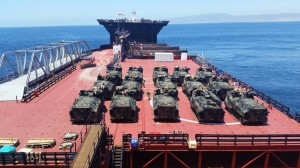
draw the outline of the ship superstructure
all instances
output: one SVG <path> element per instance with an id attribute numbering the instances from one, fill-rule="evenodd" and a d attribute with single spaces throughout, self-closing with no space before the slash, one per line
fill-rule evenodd
<path id="1" fill-rule="evenodd" d="M 146 43 L 157 43 L 157 35 L 163 27 L 167 25 L 170 22 L 168 21 L 154 20 L 141 18 L 143 19 L 136 19 L 135 17 L 131 18 L 133 19 L 121 18 L 115 20 L 109 19 L 98 19 L 99 24 L 104 26 L 109 33 L 110 35 L 110 45 L 112 45 L 115 40 L 117 35 L 122 35 L 122 34 L 126 35 L 128 40 L 131 41 Z M 133 12 L 133 15 L 135 15 L 135 12 Z M 123 16 L 123 13 L 119 15 Z"/>

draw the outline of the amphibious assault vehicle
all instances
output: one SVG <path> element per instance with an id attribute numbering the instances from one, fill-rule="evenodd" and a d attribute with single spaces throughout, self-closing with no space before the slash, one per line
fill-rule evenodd
<path id="1" fill-rule="evenodd" d="M 143 67 L 142 66 L 136 67 L 130 66 L 128 70 L 128 72 L 133 71 L 138 71 L 142 73 L 143 73 Z"/>
<path id="2" fill-rule="evenodd" d="M 254 96 L 255 94 L 253 92 L 249 91 L 243 93 L 238 90 L 234 90 L 229 92 L 228 93 L 225 100 L 225 102 L 226 108 L 243 124 L 256 124 L 254 123 L 262 124 L 266 124 L 268 120 L 267 115 L 268 117 L 268 112 L 269 113 L 267 109 L 263 104 L 259 104 L 258 102 L 254 100 Z"/>
<path id="3" fill-rule="evenodd" d="M 226 97 L 228 91 L 230 91 L 234 89 L 234 87 L 227 82 L 221 81 L 213 81 L 208 88 L 213 91 L 213 93 L 217 95 L 222 101 L 224 101 Z"/>
<path id="4" fill-rule="evenodd" d="M 168 69 L 167 67 L 163 65 L 164 66 L 158 67 L 160 66 L 154 66 L 153 73 L 153 80 L 154 84 L 156 84 L 156 80 L 158 76 L 168 76 Z"/>
<path id="5" fill-rule="evenodd" d="M 186 67 L 184 67 L 180 69 L 180 67 L 179 66 L 175 66 L 174 69 L 172 77 L 173 81 L 179 86 L 181 86 L 183 82 L 185 77 L 189 72 L 190 68 Z"/>
<path id="6" fill-rule="evenodd" d="M 174 97 L 174 92 L 173 94 L 171 90 L 166 91 L 159 88 L 157 88 L 154 93 L 153 103 L 154 119 L 155 121 L 160 120 L 167 120 L 178 121 L 179 117 L 179 113 L 178 106 L 177 97 Z"/>
<path id="7" fill-rule="evenodd" d="M 161 88 L 164 92 L 168 92 L 168 94 L 173 94 L 171 95 L 177 98 L 178 94 L 177 85 L 173 82 L 171 77 L 170 76 L 166 76 L 160 75 L 157 77 L 156 83 L 156 87 L 159 88 Z"/>
<path id="8" fill-rule="evenodd" d="M 197 69 L 196 72 L 196 76 L 197 76 L 201 79 L 202 79 L 203 84 L 207 86 L 211 81 L 213 76 L 215 75 L 212 73 L 212 69 L 210 68 L 203 68 L 201 67 Z"/>
<path id="9" fill-rule="evenodd" d="M 97 79 L 94 84 L 93 89 L 92 89 L 97 96 L 97 97 L 104 96 L 102 97 L 106 100 L 110 100 L 112 97 L 116 87 L 114 83 L 113 82 L 114 79 L 111 77 L 106 76 L 98 75 Z"/>
<path id="10" fill-rule="evenodd" d="M 190 104 L 192 109 L 196 116 L 200 123 L 201 122 L 224 122 L 224 111 L 221 106 L 221 100 L 215 95 L 211 92 L 204 89 L 197 89 L 192 92 L 192 95 L 190 99 Z"/>
<path id="11" fill-rule="evenodd" d="M 104 105 L 104 101 L 102 98 L 98 98 L 94 93 L 93 91 L 81 90 L 79 94 L 79 96 L 75 101 L 70 111 L 70 116 L 72 124 L 73 123 L 78 123 L 95 122 L 100 120 L 101 118 L 101 109 L 102 109 Z"/>
<path id="12" fill-rule="evenodd" d="M 117 66 L 107 66 L 106 76 L 109 78 L 111 78 L 111 80 L 115 85 L 120 86 L 122 83 L 122 67 L 119 65 L 115 65 Z"/>
<path id="13" fill-rule="evenodd" d="M 133 97 L 133 98 L 137 100 L 141 100 L 143 95 L 142 89 L 142 85 L 137 81 L 133 80 L 135 79 L 128 78 L 126 77 L 124 81 L 123 81 L 121 86 L 120 89 L 121 90 L 127 92 L 128 95 Z M 138 80 L 137 78 L 136 80 Z"/>
<path id="14" fill-rule="evenodd" d="M 141 66 L 137 67 L 134 67 L 130 66 L 127 73 L 126 72 L 125 78 L 128 77 L 126 78 L 131 78 L 140 83 L 141 85 L 143 82 L 143 68 Z"/>
<path id="15" fill-rule="evenodd" d="M 192 95 L 192 93 L 195 89 L 204 88 L 202 89 L 206 88 L 202 82 L 201 83 L 202 79 L 197 76 L 193 76 L 187 75 L 184 79 L 184 81 L 182 85 L 182 89 L 183 91 L 187 96 L 189 99 Z"/>
<path id="16" fill-rule="evenodd" d="M 117 89 L 114 94 L 113 98 L 112 98 L 109 110 L 110 114 L 111 121 L 114 122 L 137 122 L 137 112 L 136 101 L 133 97 L 128 95 L 128 93 L 126 93 L 126 91 L 119 89 Z"/>

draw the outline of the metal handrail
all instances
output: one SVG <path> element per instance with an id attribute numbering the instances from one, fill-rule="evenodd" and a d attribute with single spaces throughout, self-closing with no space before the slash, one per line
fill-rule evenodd
<path id="1" fill-rule="evenodd" d="M 189 139 L 189 134 L 140 134 L 138 135 L 139 143 L 144 144 L 150 143 L 161 144 L 178 144 L 187 143 L 187 142 Z"/>
<path id="2" fill-rule="evenodd" d="M 66 69 L 55 76 L 56 77 L 51 78 L 40 85 L 39 86 L 38 88 L 28 91 L 23 96 L 22 101 L 27 102 L 31 101 L 31 100 L 37 96 L 34 92 L 36 90 L 38 91 L 38 95 L 39 94 L 43 92 L 59 81 L 63 79 L 63 78 L 67 76 L 71 73 L 76 70 L 76 66 L 71 66 L 71 67 Z"/>
<path id="3" fill-rule="evenodd" d="M 200 145 L 205 144 L 214 144 L 218 145 L 222 144 L 226 144 L 243 145 L 248 144 L 255 145 L 260 144 L 258 145 L 265 144 L 269 144 L 267 145 L 276 144 L 286 144 L 284 145 L 295 144 L 300 145 L 300 134 L 197 134 L 195 135 L 196 143 L 197 141 Z"/>
<path id="4" fill-rule="evenodd" d="M 96 19 L 100 22 L 113 23 L 123 22 L 134 23 L 161 23 L 165 24 L 170 22 L 168 21 L 164 21 L 164 20 L 162 21 L 158 20 L 142 19 L 133 21 L 126 19 L 118 19 L 114 20 L 110 19 Z"/>
<path id="5" fill-rule="evenodd" d="M 130 134 L 123 134 L 122 140 L 123 144 L 123 149 L 130 149 L 130 145 L 132 137 L 132 135 Z"/>
<path id="6" fill-rule="evenodd" d="M 294 117 L 296 121 L 300 122 L 300 112 L 298 112 L 294 115 L 296 116 Z"/>
<path id="7" fill-rule="evenodd" d="M 10 153 L 0 153 L 0 164 L 5 165 L 15 165 L 19 164 L 28 165 L 50 164 L 59 165 L 57 164 L 69 165 L 72 160 L 73 160 L 76 153 L 74 152 L 31 152 L 27 153 L 23 152 L 14 152 Z"/>

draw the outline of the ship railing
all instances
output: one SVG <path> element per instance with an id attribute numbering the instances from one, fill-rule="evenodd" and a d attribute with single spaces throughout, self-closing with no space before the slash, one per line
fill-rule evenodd
<path id="1" fill-rule="evenodd" d="M 131 134 L 123 134 L 122 140 L 123 144 L 123 148 L 124 150 L 129 149 L 130 149 L 132 136 Z"/>
<path id="2" fill-rule="evenodd" d="M 189 134 L 138 134 L 138 142 L 139 148 L 143 148 L 145 145 L 162 144 L 166 144 L 164 145 L 171 144 L 178 144 L 187 145 L 189 138 Z M 123 134 L 123 140 L 122 138 L 123 144 L 123 149 L 125 150 L 129 150 L 131 147 L 132 134 Z"/>
<path id="3" fill-rule="evenodd" d="M 252 87 L 246 83 L 238 79 L 226 72 L 222 70 L 224 74 L 225 73 L 228 74 L 228 78 L 236 80 L 234 81 L 237 82 L 238 86 L 250 86 L 250 90 L 252 90 L 257 96 L 258 97 L 275 108 L 281 112 L 285 114 L 289 117 L 297 121 L 298 122 L 300 122 L 300 118 L 296 118 L 296 113 L 294 114 L 290 112 L 290 108 L 286 106 L 260 91 Z M 207 62 L 207 60 L 202 58 L 202 56 L 196 55 L 192 56 L 191 55 L 192 60 L 197 64 L 200 66 L 205 64 L 206 65 L 212 67 L 216 70 L 218 69 L 220 68 L 218 68 L 212 64 Z"/>
<path id="4" fill-rule="evenodd" d="M 165 24 L 169 23 L 169 21 L 161 20 L 163 21 L 159 20 L 155 20 L 145 19 L 134 20 L 134 21 L 124 18 L 126 19 L 114 19 L 116 20 L 108 19 L 98 19 L 98 22 L 101 22 L 106 23 L 104 22 L 111 23 L 161 23 Z"/>
<path id="5" fill-rule="evenodd" d="M 0 77 L 0 84 L 10 81 L 14 79 L 15 79 L 20 76 L 17 72 L 13 72 L 15 73 L 9 74 L 6 76 L 4 76 Z"/>
<path id="6" fill-rule="evenodd" d="M 13 80 L 21 76 L 20 75 L 20 74 L 16 72 L 9 74 L 8 73 L 4 76 L 0 77 L 0 84 L 5 83 L 9 81 Z M 24 74 L 27 74 L 28 73 L 28 69 L 27 67 L 24 71 Z"/>
<path id="7" fill-rule="evenodd" d="M 75 142 L 74 140 L 74 152 L 78 152 L 79 148 L 85 139 L 86 136 L 91 128 L 91 125 L 85 124 L 82 128 L 80 132 L 78 134 L 78 138 L 77 138 Z"/>
<path id="8" fill-rule="evenodd" d="M 5 165 L 16 165 L 14 166 L 23 165 L 70 165 L 76 154 L 75 152 L 31 152 L 27 153 L 23 152 L 15 152 L 13 153 L 0 153 L 0 164 Z"/>
<path id="9" fill-rule="evenodd" d="M 153 46 L 158 47 L 168 47 L 168 44 L 166 43 L 161 43 L 157 44 L 159 43 L 147 42 L 138 42 L 134 41 L 133 43 L 131 40 L 130 45 L 136 45 L 137 47 L 142 45 L 144 47 L 149 47 Z"/>
<path id="10" fill-rule="evenodd" d="M 270 145 L 277 144 L 292 145 L 296 145 L 294 144 L 300 145 L 300 134 L 261 134 L 263 135 L 257 134 L 248 135 L 242 134 L 235 134 L 231 135 L 227 134 L 196 134 L 195 136 L 196 142 L 200 144 L 201 145 L 247 145 Z"/>
<path id="11" fill-rule="evenodd" d="M 297 112 L 295 115 L 295 119 L 296 121 L 300 122 L 300 112 Z"/>
<path id="12" fill-rule="evenodd" d="M 55 84 L 70 74 L 74 71 L 76 70 L 76 66 L 72 66 L 62 71 L 55 75 L 36 87 L 35 89 L 31 89 L 24 92 L 26 93 L 23 95 L 22 101 L 24 102 L 28 102 L 30 101 L 48 89 L 53 85 Z"/>
<path id="13" fill-rule="evenodd" d="M 189 138 L 189 134 L 139 134 L 138 137 L 139 144 L 144 144 L 142 145 L 149 144 L 186 144 L 188 142 Z"/>

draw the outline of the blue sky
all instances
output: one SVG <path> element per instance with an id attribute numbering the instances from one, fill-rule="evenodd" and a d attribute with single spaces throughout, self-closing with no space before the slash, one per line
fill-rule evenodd
<path id="1" fill-rule="evenodd" d="M 277 14 L 280 13 L 300 13 L 300 0 L 147 0 L 93 0 L 0 0 L 0 27 L 33 26 L 78 25 L 97 25 L 96 18 L 117 18 L 117 14 L 121 13 L 125 14 L 127 18 L 131 18 L 131 12 L 136 11 L 138 18 L 161 19 L 165 19 L 183 16 L 218 13 L 225 13 L 235 15 Z"/>

